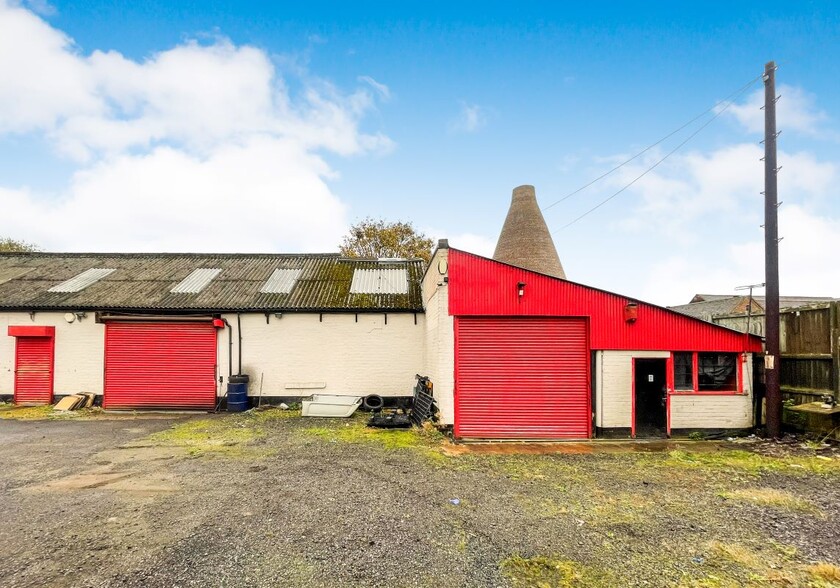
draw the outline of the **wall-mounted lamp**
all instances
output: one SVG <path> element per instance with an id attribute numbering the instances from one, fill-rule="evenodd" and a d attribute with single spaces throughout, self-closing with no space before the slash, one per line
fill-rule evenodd
<path id="1" fill-rule="evenodd" d="M 526 283 L 522 282 L 518 282 L 517 285 L 517 290 L 519 298 L 522 298 L 524 295 Z"/>
<path id="2" fill-rule="evenodd" d="M 624 317 L 625 321 L 629 323 L 633 323 L 637 320 L 638 316 L 638 304 L 634 302 L 630 302 L 625 305 L 624 311 Z"/>
<path id="3" fill-rule="evenodd" d="M 274 317 L 278 319 L 282 319 L 283 317 L 283 313 L 281 312 L 276 312 L 278 313 L 274 313 Z"/>

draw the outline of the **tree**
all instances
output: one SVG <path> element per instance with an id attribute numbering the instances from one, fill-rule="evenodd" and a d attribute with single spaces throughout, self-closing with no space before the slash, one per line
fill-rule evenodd
<path id="1" fill-rule="evenodd" d="M 17 240 L 10 237 L 0 237 L 0 252 L 33 252 L 40 251 L 40 249 L 37 245 L 23 241 Z"/>
<path id="2" fill-rule="evenodd" d="M 417 231 L 410 222 L 387 222 L 382 219 L 375 220 L 369 217 L 351 226 L 339 247 L 342 254 L 348 257 L 375 258 L 391 257 L 396 258 L 423 259 L 425 263 L 431 259 L 433 240 L 422 233 Z"/>

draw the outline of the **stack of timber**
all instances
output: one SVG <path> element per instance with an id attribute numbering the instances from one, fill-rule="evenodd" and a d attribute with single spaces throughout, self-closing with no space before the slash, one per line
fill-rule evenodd
<path id="1" fill-rule="evenodd" d="M 54 410 L 59 411 L 70 411 L 82 408 L 90 408 L 93 404 L 96 395 L 92 393 L 80 393 L 67 396 L 62 399 L 54 406 Z"/>

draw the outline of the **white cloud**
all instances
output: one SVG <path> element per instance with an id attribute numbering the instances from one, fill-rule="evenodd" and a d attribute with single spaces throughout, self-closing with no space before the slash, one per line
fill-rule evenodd
<path id="1" fill-rule="evenodd" d="M 386 101 L 391 98 L 391 94 L 390 90 L 388 86 L 379 82 L 370 76 L 359 76 L 358 80 L 367 84 L 371 86 L 379 95 L 382 99 Z"/>
<path id="2" fill-rule="evenodd" d="M 475 104 L 462 103 L 458 117 L 450 122 L 448 126 L 450 132 L 474 133 L 487 125 L 487 114 L 484 108 Z"/>
<path id="3" fill-rule="evenodd" d="M 764 281 L 764 241 L 758 229 L 759 238 L 740 242 L 735 238 L 728 239 L 732 244 L 726 247 L 721 255 L 711 255 L 708 249 L 701 248 L 685 251 L 680 255 L 673 255 L 651 266 L 647 274 L 647 280 L 642 290 L 641 298 L 670 305 L 686 304 L 694 293 L 735 293 L 735 287 Z M 784 205 L 779 212 L 779 235 L 784 237 L 779 246 L 780 291 L 782 295 L 826 296 L 840 297 L 840 272 L 830 270 L 835 264 L 836 251 L 840 250 L 840 219 L 813 213 L 798 205 Z"/>
<path id="4" fill-rule="evenodd" d="M 364 134 L 358 127 L 386 86 L 372 80 L 350 93 L 342 93 L 327 81 L 308 76 L 301 79 L 304 89 L 295 99 L 264 51 L 217 37 L 205 45 L 192 40 L 138 62 L 111 50 L 82 55 L 71 39 L 27 10 L 0 1 L 0 132 L 47 138 L 59 152 L 77 162 L 79 167 L 58 200 L 23 188 L 0 187 L 4 213 L 0 218 L 0 234 L 14 234 L 50 248 L 77 250 L 301 250 L 334 249 L 346 225 L 346 208 L 331 192 L 325 181 L 335 176 L 319 154 L 325 151 L 347 156 L 392 149 L 393 141 L 381 134 Z"/>
<path id="5" fill-rule="evenodd" d="M 782 84 L 777 89 L 777 95 L 782 96 L 777 103 L 777 128 L 787 132 L 798 132 L 813 136 L 827 136 L 833 133 L 826 130 L 825 126 L 830 119 L 825 112 L 816 107 L 814 96 L 799 87 Z M 749 132 L 764 134 L 764 112 L 761 108 L 764 104 L 764 89 L 762 88 L 751 94 L 743 104 L 732 104 L 724 113 L 733 117 Z"/>
<path id="6" fill-rule="evenodd" d="M 641 200 L 632 217 L 618 223 L 625 228 L 637 231 L 657 231 L 670 238 L 691 242 L 705 227 L 696 223 L 719 220 L 727 216 L 747 217 L 756 215 L 764 198 L 759 194 L 763 189 L 763 150 L 755 144 L 745 143 L 722 148 L 707 154 L 696 152 L 673 156 L 626 191 L 635 195 Z M 821 162 L 808 152 L 791 153 L 780 151 L 777 159 L 783 166 L 778 177 L 781 200 L 788 194 L 800 201 L 818 201 L 826 197 L 837 180 L 838 173 L 837 166 L 830 162 Z M 623 167 L 610 182 L 613 187 L 626 185 L 661 158 L 661 153 L 651 153 L 643 161 Z"/>

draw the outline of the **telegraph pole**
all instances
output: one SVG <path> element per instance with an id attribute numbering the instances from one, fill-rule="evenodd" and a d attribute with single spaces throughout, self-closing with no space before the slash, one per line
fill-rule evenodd
<path id="1" fill-rule="evenodd" d="M 767 433 L 769 437 L 777 438 L 781 437 L 781 424 L 782 408 L 779 373 L 780 369 L 780 341 L 778 243 L 778 207 L 777 176 L 779 169 L 777 162 L 777 142 L 776 119 L 775 62 L 771 61 L 766 64 L 763 78 L 765 87 L 765 193 L 765 280 L 766 286 L 765 323 L 765 350 L 766 413 Z"/>

